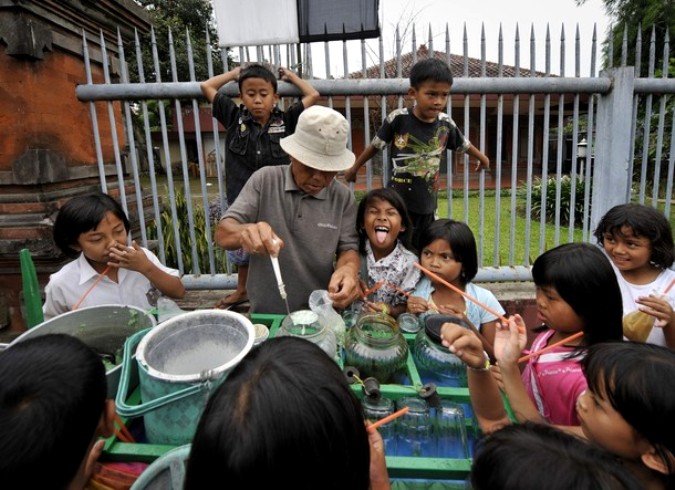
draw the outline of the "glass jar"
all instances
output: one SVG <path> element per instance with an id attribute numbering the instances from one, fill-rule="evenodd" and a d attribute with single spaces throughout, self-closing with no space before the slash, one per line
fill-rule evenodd
<path id="1" fill-rule="evenodd" d="M 395 409 L 394 401 L 388 398 L 382 397 L 370 397 L 366 396 L 362 401 L 363 408 L 366 419 L 371 422 L 375 422 L 394 413 Z M 385 455 L 395 455 L 396 451 L 396 441 L 395 420 L 381 426 L 378 431 L 383 439 Z"/>
<path id="2" fill-rule="evenodd" d="M 305 339 L 316 344 L 320 347 L 334 360 L 337 355 L 337 343 L 335 333 L 332 329 L 323 327 L 319 321 L 318 315 L 310 310 L 300 310 L 292 313 L 284 318 L 277 336 L 293 336 Z"/>
<path id="3" fill-rule="evenodd" d="M 415 397 L 404 397 L 396 401 L 396 409 L 399 410 L 404 407 L 408 407 L 409 411 L 397 419 L 395 427 L 396 433 L 396 456 L 411 457 L 436 457 L 436 443 L 433 437 L 433 427 L 429 407 L 425 400 Z"/>
<path id="4" fill-rule="evenodd" d="M 408 346 L 395 321 L 392 317 L 381 313 L 362 315 L 354 326 L 348 330 L 345 345 L 345 365 L 352 366 L 359 370 L 361 378 L 374 377 L 381 383 L 392 383 L 404 376 L 408 352 Z"/>
<path id="5" fill-rule="evenodd" d="M 436 324 L 432 321 L 425 321 L 425 327 L 416 335 L 413 351 L 415 363 L 423 383 L 434 383 L 438 386 L 453 387 L 467 387 L 466 366 L 460 359 L 441 343 L 440 330 L 440 324 Z M 443 315 L 444 321 L 458 324 L 466 328 L 470 328 L 463 319 L 453 316 Z M 425 320 L 433 319 L 433 315 L 429 315 Z"/>

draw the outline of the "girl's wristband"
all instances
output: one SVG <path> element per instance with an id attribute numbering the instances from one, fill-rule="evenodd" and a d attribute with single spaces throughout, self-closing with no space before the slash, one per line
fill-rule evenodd
<path id="1" fill-rule="evenodd" d="M 488 355 L 485 351 L 483 352 L 484 356 L 484 364 L 480 367 L 474 367 L 470 365 L 466 365 L 468 369 L 476 372 L 485 372 L 489 371 L 490 365 L 491 367 L 490 360 Z"/>

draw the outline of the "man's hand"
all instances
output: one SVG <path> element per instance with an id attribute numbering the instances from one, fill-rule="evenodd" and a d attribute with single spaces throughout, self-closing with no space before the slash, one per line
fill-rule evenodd
<path id="1" fill-rule="evenodd" d="M 276 234 L 268 223 L 262 222 L 244 225 L 240 231 L 240 237 L 241 247 L 249 253 L 254 254 L 268 255 L 277 256 L 285 244 Z"/>

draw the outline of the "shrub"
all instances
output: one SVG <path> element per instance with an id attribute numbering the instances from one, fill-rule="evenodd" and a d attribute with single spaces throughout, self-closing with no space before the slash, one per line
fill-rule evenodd
<path id="1" fill-rule="evenodd" d="M 209 216 L 207 217 L 202 206 L 193 203 L 192 212 L 195 230 L 197 257 L 199 269 L 202 273 L 209 271 L 209 264 L 208 245 L 213 239 L 206 234 L 206 219 L 210 219 L 212 232 L 214 231 L 221 213 L 216 209 L 220 207 L 216 204 L 210 204 Z M 190 234 L 189 229 L 187 201 L 183 190 L 175 188 L 175 197 L 181 255 L 185 273 L 193 273 L 193 263 Z M 166 259 L 166 265 L 178 269 L 178 258 L 173 221 L 170 208 L 165 205 L 160 217 L 161 225 L 164 241 L 164 251 Z M 217 270 L 225 270 L 225 251 L 217 247 L 214 251 Z M 157 239 L 157 224 L 154 220 L 147 226 L 148 238 Z"/>
<path id="2" fill-rule="evenodd" d="M 545 211 L 546 220 L 551 223 L 555 221 L 556 207 L 556 192 L 558 181 L 556 177 L 550 177 L 544 183 L 541 178 L 534 178 L 531 189 L 531 219 L 539 219 L 542 213 L 541 204 L 542 193 L 546 192 Z M 563 175 L 560 179 L 560 225 L 570 225 L 570 207 L 572 194 L 573 180 L 569 175 Z M 574 187 L 575 202 L 573 218 L 575 227 L 581 227 L 583 223 L 585 181 L 577 175 Z M 519 187 L 517 192 L 519 212 L 524 215 L 526 208 L 525 204 L 528 190 L 527 183 L 522 183 Z"/>

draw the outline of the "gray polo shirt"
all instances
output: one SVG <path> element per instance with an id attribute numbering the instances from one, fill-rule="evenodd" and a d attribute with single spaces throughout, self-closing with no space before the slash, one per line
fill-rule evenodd
<path id="1" fill-rule="evenodd" d="M 288 296 L 289 308 L 293 311 L 307 308 L 309 296 L 313 290 L 327 289 L 333 271 L 336 254 L 348 250 L 358 250 L 358 238 L 356 230 L 356 206 L 354 197 L 350 189 L 336 180 L 315 195 L 307 194 L 297 187 L 292 176 L 290 165 L 265 167 L 255 172 L 246 184 L 232 206 L 226 212 L 223 218 L 232 218 L 242 223 L 268 222 L 285 244 L 279 255 L 280 267 Z M 280 297 L 269 256 L 251 255 L 248 275 L 247 290 L 253 312 L 281 314 L 286 312 L 284 302 Z"/>

